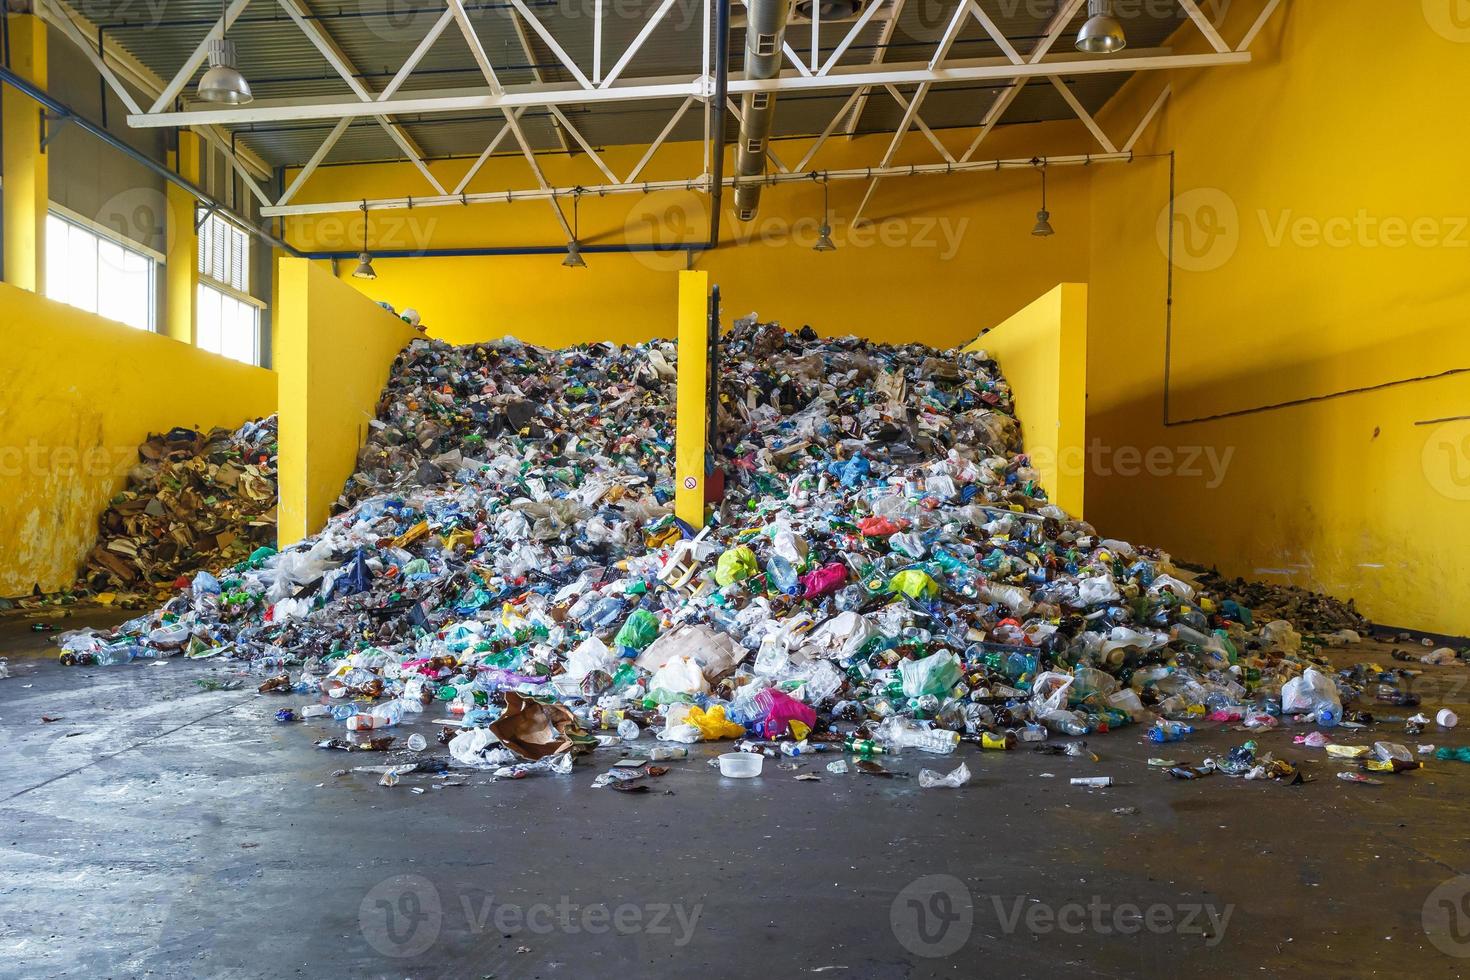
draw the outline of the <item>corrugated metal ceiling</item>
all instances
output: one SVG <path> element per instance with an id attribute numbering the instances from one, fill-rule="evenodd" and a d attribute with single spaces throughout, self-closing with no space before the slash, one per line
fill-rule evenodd
<path id="1" fill-rule="evenodd" d="M 259 99 L 351 96 L 349 88 L 283 9 L 267 0 L 253 0 L 229 33 L 239 49 L 241 68 Z M 314 23 L 341 48 L 368 89 L 381 90 L 444 11 L 436 0 L 361 0 L 354 5 L 305 0 Z M 220 15 L 221 4 L 207 0 L 172 0 L 166 5 L 141 5 L 114 20 L 96 18 L 107 34 L 163 78 L 172 77 Z M 530 28 L 524 30 L 530 53 L 516 30 L 511 6 L 502 0 L 465 4 L 482 43 L 504 85 L 570 81 L 572 77 Z M 954 10 L 951 0 L 907 0 L 886 45 L 881 44 L 885 14 L 876 15 L 844 55 L 843 63 L 922 61 L 928 59 Z M 626 68 L 623 78 L 696 75 L 701 71 L 702 0 L 678 0 Z M 655 139 L 678 103 L 624 103 L 567 108 L 576 126 L 593 145 L 642 144 Z M 473 113 L 395 119 L 430 158 L 477 156 L 501 126 L 498 114 Z M 401 90 L 404 94 L 482 87 L 483 81 L 463 37 L 451 22 Z M 330 120 L 240 127 L 238 137 L 273 165 L 299 165 L 310 157 L 332 126 Z M 585 74 L 592 75 L 595 0 L 526 0 Z M 980 83 L 933 87 L 919 114 L 932 129 L 975 126 L 991 103 L 997 85 Z M 1004 33 L 1023 52 L 1036 43 L 1060 0 L 979 0 Z M 661 0 L 604 0 L 603 68 L 607 72 L 657 8 Z M 775 119 L 777 136 L 812 135 L 822 130 L 846 96 L 824 94 L 782 97 Z M 327 159 L 335 163 L 402 158 L 397 146 L 375 121 L 361 119 L 349 128 Z M 1039 80 L 1028 85 L 1004 118 L 1007 123 L 1068 118 L 1073 114 L 1053 87 Z M 1133 48 L 1159 47 L 1178 25 L 1183 15 L 1176 4 L 1161 13 L 1144 3 L 1124 22 Z M 1123 75 L 1090 75 L 1067 80 L 1081 102 L 1092 112 L 1100 108 L 1126 80 Z M 892 132 L 903 111 L 881 90 L 867 100 L 857 132 Z M 990 57 L 1000 51 L 973 19 L 959 34 L 951 58 Z M 536 150 L 554 151 L 562 146 L 550 118 L 542 111 L 528 110 L 522 120 L 527 137 Z M 823 23 L 818 47 L 825 58 L 847 33 L 851 23 Z M 788 30 L 788 42 L 804 58 L 811 53 L 811 25 L 799 21 Z M 690 110 L 670 139 L 700 139 L 703 131 L 701 113 Z M 744 44 L 741 9 L 737 3 L 732 23 L 731 64 L 738 71 Z M 520 152 L 511 142 L 501 152 Z"/>

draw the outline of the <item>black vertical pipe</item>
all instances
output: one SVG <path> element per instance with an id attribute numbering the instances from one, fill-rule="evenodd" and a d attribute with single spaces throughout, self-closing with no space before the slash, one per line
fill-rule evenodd
<path id="1" fill-rule="evenodd" d="M 727 113 L 730 34 L 730 0 L 717 0 L 716 32 L 715 96 L 717 104 L 712 173 L 711 206 L 708 248 L 717 248 L 719 244 L 722 205 L 726 117 Z"/>

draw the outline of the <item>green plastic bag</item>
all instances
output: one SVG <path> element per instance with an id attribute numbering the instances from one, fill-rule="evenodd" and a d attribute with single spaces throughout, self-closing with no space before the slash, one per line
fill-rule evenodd
<path id="1" fill-rule="evenodd" d="M 755 555 L 749 547 L 740 546 L 728 550 L 721 554 L 717 562 L 715 579 L 719 586 L 725 587 L 758 574 L 759 570 Z"/>
<path id="2" fill-rule="evenodd" d="M 919 660 L 903 661 L 899 666 L 905 697 L 915 698 L 930 695 L 945 695 L 961 681 L 962 673 L 958 658 L 953 653 L 944 651 Z"/>
<path id="3" fill-rule="evenodd" d="M 660 629 L 659 618 L 647 610 L 639 609 L 634 611 L 616 635 L 615 646 L 619 648 L 628 648 L 639 651 L 643 650 L 658 636 Z"/>
<path id="4" fill-rule="evenodd" d="M 932 599 L 938 596 L 941 587 L 924 571 L 917 569 L 911 569 L 897 573 L 889 582 L 889 591 L 901 593 L 914 599 Z"/>

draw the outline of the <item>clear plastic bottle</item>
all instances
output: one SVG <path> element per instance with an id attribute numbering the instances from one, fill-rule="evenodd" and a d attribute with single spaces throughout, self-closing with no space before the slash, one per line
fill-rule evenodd
<path id="1" fill-rule="evenodd" d="M 403 710 L 399 702 L 396 700 L 373 706 L 368 712 L 355 714 L 347 719 L 347 729 L 353 731 L 362 731 L 390 727 L 399 723 L 402 719 Z"/>
<path id="2" fill-rule="evenodd" d="M 951 755 L 961 740 L 957 732 L 938 728 L 927 729 L 900 725 L 893 730 L 891 741 L 900 748 L 910 748 L 934 754 Z"/>

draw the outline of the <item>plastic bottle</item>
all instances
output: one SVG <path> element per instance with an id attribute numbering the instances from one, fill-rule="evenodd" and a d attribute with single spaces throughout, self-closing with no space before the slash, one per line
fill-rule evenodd
<path id="1" fill-rule="evenodd" d="M 661 745 L 650 750 L 649 758 L 654 761 L 664 761 L 688 758 L 688 747 L 681 745 L 675 746 Z"/>
<path id="2" fill-rule="evenodd" d="M 331 710 L 328 706 L 320 704 L 309 704 L 302 707 L 298 713 L 299 718 L 306 719 L 327 716 L 331 714 Z"/>
<path id="3" fill-rule="evenodd" d="M 1158 743 L 1181 741 L 1185 735 L 1193 734 L 1194 730 L 1192 726 L 1179 722 L 1169 721 L 1160 719 L 1147 735 L 1151 741 Z"/>
<path id="4" fill-rule="evenodd" d="M 369 712 L 355 714 L 347 719 L 347 728 L 351 731 L 361 731 L 389 727 L 398 724 L 402 719 L 402 707 L 396 700 L 373 706 Z"/>
<path id="5" fill-rule="evenodd" d="M 796 595 L 799 588 L 799 580 L 796 570 L 789 560 L 779 555 L 771 555 L 767 564 L 767 575 L 769 583 L 783 594 L 790 595 Z"/>
<path id="6" fill-rule="evenodd" d="M 916 749 L 934 754 L 952 754 L 960 741 L 960 735 L 956 732 L 944 729 L 926 729 L 905 727 L 898 730 L 893 740 L 899 747 Z"/>
<path id="7" fill-rule="evenodd" d="M 1086 723 L 1074 712 L 1058 709 L 1047 712 L 1041 719 L 1048 729 L 1059 734 L 1063 734 L 1076 737 L 1089 734 L 1090 730 Z"/>

